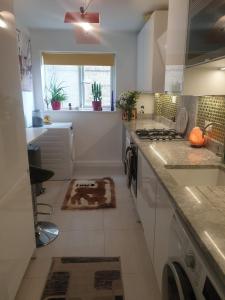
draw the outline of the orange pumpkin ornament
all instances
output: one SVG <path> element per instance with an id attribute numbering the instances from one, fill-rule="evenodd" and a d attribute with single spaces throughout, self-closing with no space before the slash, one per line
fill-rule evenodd
<path id="1" fill-rule="evenodd" d="M 189 135 L 189 141 L 191 145 L 191 146 L 196 147 L 201 147 L 205 145 L 206 141 L 206 137 L 204 135 L 202 130 L 198 127 L 194 127 L 191 131 Z"/>

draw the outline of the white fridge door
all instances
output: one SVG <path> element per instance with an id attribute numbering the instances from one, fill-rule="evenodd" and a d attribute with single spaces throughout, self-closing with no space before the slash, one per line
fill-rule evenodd
<path id="1" fill-rule="evenodd" d="M 0 3 L 0 13 L 1 17 L 0 30 L 0 64 L 1 68 L 0 83 L 0 300 L 13 300 L 30 258 L 35 248 L 31 195 L 28 168 L 24 121 L 23 116 L 21 91 L 17 52 L 15 22 L 13 14 L 4 10 L 4 1 Z M 13 1 L 6 1 L 8 6 Z"/>
<path id="2" fill-rule="evenodd" d="M 0 87 L 0 197 L 4 195 L 9 190 L 11 185 L 16 182 L 27 169 L 27 158 L 24 123 L 22 104 L 22 97 L 18 64 L 18 60 L 16 44 L 16 34 L 14 20 L 14 16 L 8 12 L 1 12 L 2 19 L 6 23 L 5 28 L 0 27 L 0 39 L 1 43 L 0 52 L 0 64 L 1 68 Z"/>

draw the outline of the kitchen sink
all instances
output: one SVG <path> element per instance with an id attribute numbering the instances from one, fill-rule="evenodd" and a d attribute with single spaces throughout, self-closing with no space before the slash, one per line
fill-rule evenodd
<path id="1" fill-rule="evenodd" d="M 177 169 L 168 168 L 167 170 L 171 175 L 178 185 L 183 186 L 204 186 L 208 185 L 215 186 L 224 186 L 225 184 L 225 170 L 218 168 L 175 168 Z"/>

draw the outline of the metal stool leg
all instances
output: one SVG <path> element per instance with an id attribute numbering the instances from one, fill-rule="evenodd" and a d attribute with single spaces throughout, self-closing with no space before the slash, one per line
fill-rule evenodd
<path id="1" fill-rule="evenodd" d="M 36 247 L 38 248 L 47 245 L 53 241 L 58 237 L 59 233 L 59 228 L 54 224 L 50 222 L 38 222 L 37 217 L 38 213 L 37 208 L 37 203 L 35 193 L 35 185 L 32 185 L 32 200 L 33 204 L 34 222 L 35 233 L 36 243 Z"/>

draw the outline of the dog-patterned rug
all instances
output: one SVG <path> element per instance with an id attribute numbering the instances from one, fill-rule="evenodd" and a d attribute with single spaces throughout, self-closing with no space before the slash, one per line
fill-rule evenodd
<path id="1" fill-rule="evenodd" d="M 89 258 L 79 257 L 60 257 L 52 259 L 52 264 L 42 296 L 41 300 L 109 300 L 124 300 L 123 285 L 122 283 L 120 259 L 117 257 L 93 257 Z"/>
<path id="2" fill-rule="evenodd" d="M 70 183 L 67 191 L 65 197 L 62 207 L 63 210 L 74 210 L 78 209 L 82 210 L 89 209 L 116 208 L 115 185 L 113 179 L 107 177 L 100 179 L 73 179 Z"/>

